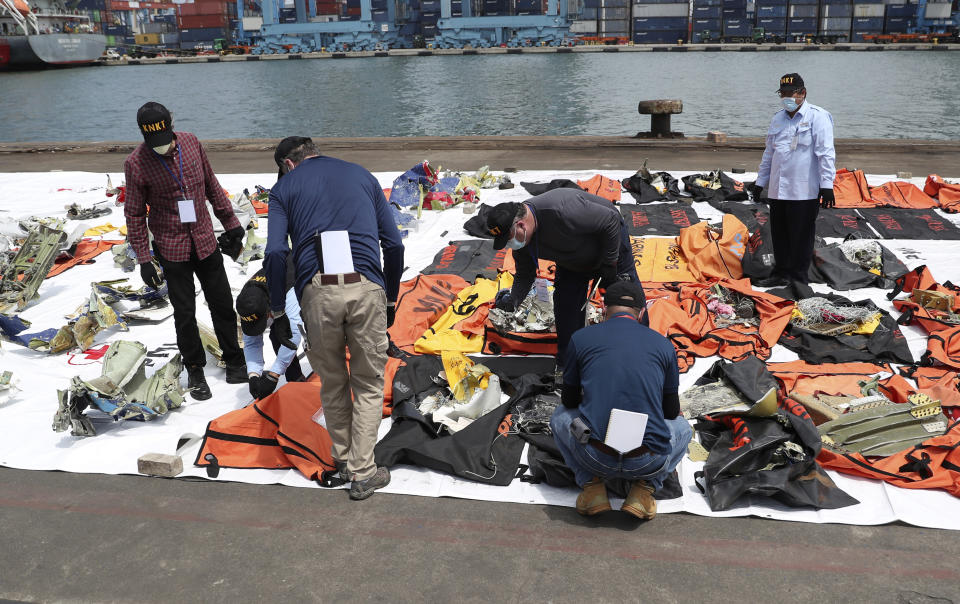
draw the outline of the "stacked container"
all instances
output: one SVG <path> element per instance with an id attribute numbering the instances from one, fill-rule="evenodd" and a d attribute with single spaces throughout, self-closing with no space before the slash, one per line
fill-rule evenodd
<path id="1" fill-rule="evenodd" d="M 749 39 L 752 35 L 755 4 L 746 0 L 722 0 L 721 14 L 722 22 L 722 35 L 724 40 L 739 39 Z"/>
<path id="2" fill-rule="evenodd" d="M 712 40 L 718 40 L 722 34 L 722 0 L 693 0 L 691 16 L 691 42 L 702 42 Z"/>
<path id="3" fill-rule="evenodd" d="M 787 17 L 788 9 L 787 0 L 757 0 L 755 12 L 756 18 L 756 27 L 764 29 L 764 35 L 780 38 L 785 37 L 787 28 Z"/>
<path id="4" fill-rule="evenodd" d="M 850 42 L 867 42 L 866 36 L 875 36 L 883 34 L 885 7 L 882 0 L 856 0 L 853 10 Z"/>
<path id="5" fill-rule="evenodd" d="M 597 34 L 600 38 L 612 38 L 626 40 L 630 38 L 631 24 L 630 20 L 631 12 L 631 0 L 600 0 L 598 9 Z"/>
<path id="6" fill-rule="evenodd" d="M 927 0 L 927 1 L 923 15 L 917 15 L 929 20 L 950 19 L 952 14 L 952 0 Z"/>
<path id="7" fill-rule="evenodd" d="M 852 25 L 853 7 L 849 0 L 822 0 L 820 15 L 819 33 L 823 35 L 836 37 L 840 41 L 849 41 L 849 37 Z"/>
<path id="8" fill-rule="evenodd" d="M 817 0 L 790 0 L 787 13 L 787 33 L 788 37 L 797 38 L 801 38 L 808 35 L 816 35 L 817 31 L 817 20 L 819 8 Z"/>
<path id="9" fill-rule="evenodd" d="M 222 38 L 226 39 L 230 37 L 229 26 L 231 19 L 236 19 L 236 3 L 223 0 L 196 0 L 191 4 L 183 4 L 177 6 L 177 24 L 180 30 L 180 47 L 185 49 L 208 48 L 212 47 L 215 39 Z"/>
<path id="10" fill-rule="evenodd" d="M 515 12 L 518 16 L 539 15 L 544 13 L 542 0 L 515 0 Z"/>
<path id="11" fill-rule="evenodd" d="M 658 3 L 645 2 L 634 4 L 632 8 L 633 24 L 633 43 L 638 44 L 675 44 L 679 41 L 687 41 L 689 23 L 690 6 L 687 2 L 680 3 L 676 2 Z"/>
<path id="12" fill-rule="evenodd" d="M 577 11 L 579 17 L 571 23 L 570 31 L 574 34 L 586 37 L 592 37 L 597 35 L 597 22 L 599 14 L 600 0 L 583 0 Z"/>
<path id="13" fill-rule="evenodd" d="M 915 22 L 918 7 L 917 4 L 886 4 L 884 27 L 884 33 L 889 34 L 906 33 Z"/>

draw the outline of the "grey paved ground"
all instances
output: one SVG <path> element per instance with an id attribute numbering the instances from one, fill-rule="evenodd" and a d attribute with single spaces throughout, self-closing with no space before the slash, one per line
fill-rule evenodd
<path id="1" fill-rule="evenodd" d="M 0 469 L 0 598 L 31 601 L 287 601 L 355 601 L 758 602 L 909 602 L 919 604 L 960 600 L 959 539 L 957 533 L 901 526 L 861 527 L 798 524 L 755 519 L 712 519 L 683 514 L 664 515 L 645 525 L 615 511 L 597 520 L 580 519 L 572 509 L 379 494 L 364 502 L 350 502 L 346 493 L 284 487 Z"/>

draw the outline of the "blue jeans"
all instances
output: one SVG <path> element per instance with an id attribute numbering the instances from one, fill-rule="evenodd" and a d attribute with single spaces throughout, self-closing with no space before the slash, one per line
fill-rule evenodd
<path id="1" fill-rule="evenodd" d="M 561 404 L 556 409 L 550 422 L 555 441 L 567 465 L 573 470 L 577 484 L 582 488 L 594 475 L 603 478 L 621 478 L 631 481 L 644 480 L 656 490 L 660 489 L 664 481 L 680 462 L 692 437 L 692 430 L 687 420 L 681 415 L 672 420 L 666 420 L 670 433 L 670 451 L 666 454 L 657 454 L 649 453 L 629 458 L 608 455 L 589 444 L 581 444 L 575 439 L 570 430 L 570 426 L 574 419 L 580 416 L 579 409 L 568 409 Z"/>

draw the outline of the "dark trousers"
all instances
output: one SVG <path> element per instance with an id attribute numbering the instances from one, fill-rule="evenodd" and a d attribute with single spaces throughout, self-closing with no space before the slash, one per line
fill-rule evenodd
<path id="1" fill-rule="evenodd" d="M 801 283 L 809 283 L 808 272 L 813 253 L 816 231 L 816 221 L 819 210 L 819 199 L 811 200 L 770 200 L 770 219 L 775 261 L 775 275 Z"/>
<path id="2" fill-rule="evenodd" d="M 304 377 L 300 363 L 298 358 L 295 356 L 286 370 L 285 375 L 287 382 L 293 382 L 302 381 Z M 270 330 L 269 338 L 275 353 L 278 353 L 282 345 L 275 335 L 273 330 Z M 296 329 L 296 326 L 291 326 L 295 329 Z"/>
<path id="3" fill-rule="evenodd" d="M 194 274 L 199 281 L 212 318 L 213 328 L 223 353 L 223 361 L 229 366 L 246 366 L 237 335 L 237 321 L 230 287 L 224 268 L 222 254 L 217 250 L 204 259 L 197 258 L 195 252 L 188 262 L 173 262 L 164 259 L 154 250 L 162 266 L 168 286 L 170 300 L 174 310 L 174 320 L 178 347 L 186 366 L 205 366 L 206 354 L 201 342 L 196 319 L 196 298 L 194 280 Z"/>
<path id="4" fill-rule="evenodd" d="M 562 369 L 565 359 L 565 351 L 573 333 L 585 325 L 586 315 L 584 306 L 588 296 L 590 283 L 597 275 L 593 273 L 579 272 L 557 265 L 554 281 L 553 301 L 558 343 L 557 363 Z M 634 282 L 639 283 L 627 229 L 622 225 L 621 232 L 621 242 L 617 267 L 618 275 L 629 275 Z M 645 313 L 643 323 L 648 325 L 649 321 Z"/>

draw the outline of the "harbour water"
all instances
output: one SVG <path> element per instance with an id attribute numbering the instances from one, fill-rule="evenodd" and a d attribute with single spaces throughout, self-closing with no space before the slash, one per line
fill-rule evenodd
<path id="1" fill-rule="evenodd" d="M 837 138 L 960 139 L 960 52 L 790 52 L 786 53 L 614 53 L 361 58 L 357 59 L 101 67 L 0 74 L 0 141 L 137 141 L 135 109 L 148 99 L 162 102 L 172 110 L 176 129 L 193 132 L 204 139 L 245 138 L 279 138 L 293 133 L 318 136 L 629 135 L 649 128 L 649 117 L 636 114 L 639 99 L 682 98 L 685 111 L 673 117 L 673 129 L 695 137 L 717 129 L 734 136 L 763 136 L 772 114 L 779 108 L 775 92 L 779 75 L 798 71 L 807 83 L 809 101 L 833 113 Z"/>

